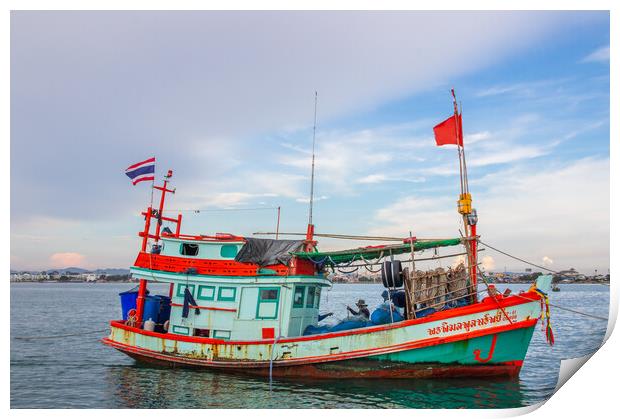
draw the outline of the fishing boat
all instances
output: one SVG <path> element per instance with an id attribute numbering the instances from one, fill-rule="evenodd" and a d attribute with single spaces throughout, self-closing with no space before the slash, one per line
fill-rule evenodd
<path id="1" fill-rule="evenodd" d="M 319 251 L 317 238 L 338 236 L 316 233 L 312 220 L 312 191 L 310 198 L 309 220 L 303 239 L 296 240 L 244 237 L 232 234 L 192 235 L 181 233 L 182 215 L 166 216 L 166 196 L 176 192 L 170 186 L 172 171 L 168 171 L 161 185 L 154 185 L 154 169 L 144 170 L 145 162 L 129 168 L 141 179 L 153 180 L 152 188 L 160 193 L 158 208 L 151 203 L 142 214 L 145 220 L 140 249 L 131 269 L 131 275 L 140 282 L 137 289 L 121 294 L 122 318 L 110 321 L 110 334 L 101 341 L 141 362 L 174 367 L 191 367 L 274 377 L 355 378 L 401 378 L 518 376 L 536 325 L 544 311 L 552 277 L 542 274 L 528 291 L 512 295 L 500 293 L 485 282 L 478 263 L 477 217 L 467 183 L 461 116 L 453 91 L 454 115 L 434 128 L 437 145 L 456 144 L 459 151 L 461 186 L 457 209 L 464 222 L 465 233 L 454 238 L 422 239 L 409 234 L 383 244 L 336 251 Z M 381 272 L 386 302 L 367 316 L 328 327 L 319 323 L 321 296 L 331 285 L 329 270 L 373 267 Z M 415 270 L 423 250 L 456 247 L 466 261 L 456 269 L 425 271 Z M 148 286 L 151 282 L 169 284 L 167 295 L 149 295 Z M 314 178 L 314 156 L 313 152 L 312 187 Z"/>

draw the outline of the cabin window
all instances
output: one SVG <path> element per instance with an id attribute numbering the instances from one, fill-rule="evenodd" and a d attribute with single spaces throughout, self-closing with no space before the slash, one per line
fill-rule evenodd
<path id="1" fill-rule="evenodd" d="M 320 303 L 321 288 L 319 287 L 317 287 L 315 293 L 315 308 L 318 308 Z"/>
<path id="2" fill-rule="evenodd" d="M 215 330 L 213 334 L 213 338 L 223 339 L 227 340 L 230 339 L 231 333 L 230 331 L 224 330 Z"/>
<path id="3" fill-rule="evenodd" d="M 278 315 L 279 292 L 279 288 L 260 288 L 258 298 L 256 317 L 258 319 L 276 319 Z"/>
<path id="4" fill-rule="evenodd" d="M 172 332 L 176 334 L 189 335 L 189 330 L 191 330 L 187 327 L 174 325 Z"/>
<path id="5" fill-rule="evenodd" d="M 183 243 L 181 244 L 180 253 L 181 255 L 190 256 L 197 256 L 199 252 L 199 246 L 198 244 L 188 243 Z"/>
<path id="6" fill-rule="evenodd" d="M 177 287 L 177 294 L 175 294 L 179 297 L 184 297 L 184 291 L 186 287 L 189 288 L 190 291 L 192 295 L 194 295 L 195 285 L 193 284 L 185 285 L 187 284 L 178 284 Z"/>
<path id="7" fill-rule="evenodd" d="M 218 291 L 218 301 L 235 301 L 236 297 L 236 288 L 232 287 L 220 287 Z"/>
<path id="8" fill-rule="evenodd" d="M 214 286 L 210 286 L 200 285 L 198 288 L 198 292 L 197 299 L 206 300 L 214 300 L 215 298 L 215 288 Z"/>
<path id="9" fill-rule="evenodd" d="M 303 308 L 304 304 L 304 300 L 305 288 L 304 286 L 297 286 L 295 287 L 294 296 L 293 307 L 296 308 Z"/>
<path id="10" fill-rule="evenodd" d="M 315 303 L 315 288 L 314 286 L 310 286 L 309 288 L 308 286 L 308 293 L 306 303 L 306 307 L 309 308 L 313 308 Z"/>
<path id="11" fill-rule="evenodd" d="M 237 245 L 228 244 L 226 245 L 222 245 L 220 251 L 220 256 L 223 258 L 235 258 L 238 252 L 238 250 Z"/>
<path id="12" fill-rule="evenodd" d="M 209 329 L 205 329 L 195 328 L 194 331 L 194 336 L 208 338 L 210 335 L 210 331 Z"/>

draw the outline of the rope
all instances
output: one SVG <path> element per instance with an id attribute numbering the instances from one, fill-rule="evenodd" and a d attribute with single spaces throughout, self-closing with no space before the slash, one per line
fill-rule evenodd
<path id="1" fill-rule="evenodd" d="M 608 317 L 597 316 L 589 313 L 583 312 L 576 310 L 560 306 L 555 304 L 549 303 L 548 305 L 552 307 L 570 312 L 595 319 L 601 320 L 608 321 Z M 516 296 L 523 299 L 530 301 L 537 301 L 517 294 Z"/>
<path id="2" fill-rule="evenodd" d="M 500 250 L 486 243 L 480 241 L 478 242 L 502 254 L 538 268 L 557 274 L 560 274 L 558 272 L 536 264 L 530 262 Z M 563 310 L 588 317 L 600 320 L 608 321 L 607 317 L 598 316 L 572 309 L 560 306 L 552 303 L 548 303 L 548 305 L 558 309 Z M 520 298 L 532 301 L 536 301 L 520 295 L 516 295 Z M 480 275 L 484 277 L 483 273 L 479 271 Z"/>
<path id="3" fill-rule="evenodd" d="M 38 336 L 20 337 L 16 337 L 13 339 L 22 340 L 46 339 L 62 338 L 67 337 L 80 336 L 88 334 L 101 333 L 109 330 L 107 327 L 106 329 L 96 330 L 92 331 L 61 335 L 43 336 Z"/>
<path id="4" fill-rule="evenodd" d="M 530 265 L 556 274 L 559 274 L 559 272 L 555 271 L 528 261 L 505 252 L 498 249 L 479 240 L 479 244 L 480 243 L 502 254 Z"/>
<path id="5" fill-rule="evenodd" d="M 505 310 L 498 301 L 496 297 L 490 290 L 489 284 L 488 283 L 485 278 L 484 274 L 481 274 L 480 277 L 483 281 L 486 287 L 488 295 L 492 298 L 498 307 L 504 315 L 511 325 L 513 323 L 509 316 L 507 314 Z"/>
<path id="6" fill-rule="evenodd" d="M 340 273 L 345 274 L 348 274 L 353 273 L 358 271 L 361 266 L 355 266 L 353 270 L 347 271 L 345 271 L 339 268 L 335 269 Z"/>
<path id="7" fill-rule="evenodd" d="M 607 317 L 598 316 L 591 314 L 572 309 L 560 306 L 552 303 L 548 303 L 549 306 L 577 314 L 583 315 L 583 316 L 592 318 L 600 320 L 608 321 Z M 538 301 L 518 294 L 514 295 L 522 299 L 534 302 Z M 480 276 L 486 284 L 485 277 L 484 273 L 480 269 L 478 272 Z"/>
<path id="8" fill-rule="evenodd" d="M 254 208 L 226 208 L 214 209 L 216 208 L 208 209 L 167 209 L 162 212 L 192 212 L 196 213 L 207 212 L 213 212 L 236 211 L 248 211 L 271 210 L 277 210 L 279 207 L 258 207 Z"/>

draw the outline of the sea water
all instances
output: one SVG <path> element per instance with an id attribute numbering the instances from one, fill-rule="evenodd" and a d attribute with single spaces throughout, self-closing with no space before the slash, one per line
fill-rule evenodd
<path id="1" fill-rule="evenodd" d="M 106 335 L 105 331 L 72 337 L 24 340 L 18 338 L 39 336 L 43 337 L 105 330 L 109 320 L 121 318 L 118 293 L 132 288 L 135 284 L 11 283 L 11 368 L 11 408 L 504 408 L 530 405 L 548 398 L 556 387 L 560 359 L 584 356 L 598 349 L 605 334 L 607 322 L 552 308 L 551 319 L 555 337 L 555 346 L 548 347 L 540 323 L 534 333 L 520 376 L 516 379 L 348 380 L 274 380 L 270 387 L 269 378 L 256 378 L 202 370 L 156 368 L 138 364 L 127 356 L 101 343 L 100 338 Z M 607 318 L 609 305 L 609 285 L 561 285 L 561 292 L 550 293 L 551 303 Z M 377 284 L 334 284 L 330 290 L 324 289 L 321 298 L 321 313 L 334 312 L 335 319 L 346 317 L 346 305 L 353 306 L 358 299 L 365 299 L 371 309 L 381 302 L 382 286 Z M 168 286 L 161 284 L 150 284 L 151 294 L 167 294 Z M 497 285 L 501 292 L 507 287 L 514 292 L 526 289 L 528 285 Z"/>

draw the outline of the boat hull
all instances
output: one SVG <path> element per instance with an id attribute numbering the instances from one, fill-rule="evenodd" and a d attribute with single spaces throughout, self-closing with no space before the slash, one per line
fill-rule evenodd
<path id="1" fill-rule="evenodd" d="M 102 339 L 104 343 L 117 349 L 139 361 L 171 367 L 206 368 L 257 375 L 271 375 L 275 377 L 352 378 L 366 377 L 381 378 L 408 378 L 518 376 L 541 308 L 535 294 L 528 293 L 521 296 L 510 297 L 499 302 L 487 300 L 461 309 L 447 310 L 423 319 L 409 320 L 392 324 L 319 335 L 256 341 L 228 341 L 150 332 L 126 326 L 121 322 L 112 322 L 110 337 Z"/>

